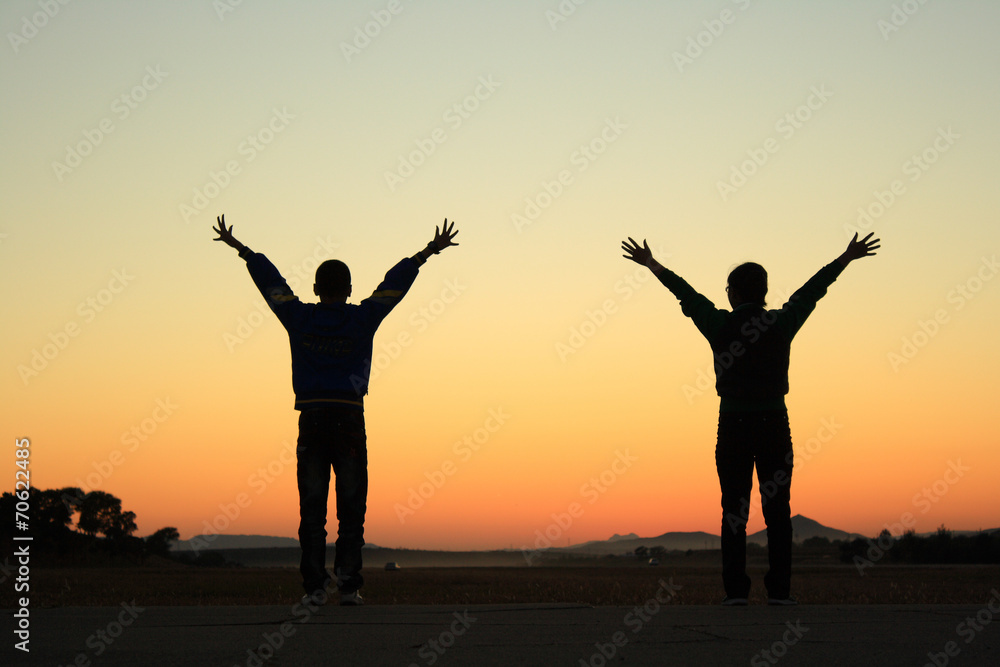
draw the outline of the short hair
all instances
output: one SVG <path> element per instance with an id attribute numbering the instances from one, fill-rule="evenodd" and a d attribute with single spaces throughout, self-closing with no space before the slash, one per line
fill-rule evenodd
<path id="1" fill-rule="evenodd" d="M 315 280 L 316 289 L 320 295 L 331 296 L 338 296 L 344 293 L 351 285 L 351 277 L 349 269 L 345 263 L 339 260 L 326 260 L 317 268 Z"/>
<path id="2" fill-rule="evenodd" d="M 732 270 L 728 278 L 728 287 L 736 291 L 742 299 L 748 302 L 755 303 L 763 307 L 766 306 L 765 298 L 767 291 L 767 273 L 761 265 L 751 262 L 746 262 Z"/>

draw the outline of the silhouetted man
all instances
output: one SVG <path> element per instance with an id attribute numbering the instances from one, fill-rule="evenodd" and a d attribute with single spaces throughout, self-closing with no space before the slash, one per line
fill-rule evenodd
<path id="1" fill-rule="evenodd" d="M 419 267 L 431 256 L 452 245 L 457 232 L 447 220 L 428 245 L 414 256 L 402 259 L 388 273 L 373 294 L 357 305 L 346 303 L 352 292 L 349 268 L 340 260 L 326 260 L 316 270 L 314 290 L 321 303 L 309 305 L 298 300 L 271 261 L 236 240 L 220 215 L 215 239 L 237 249 L 258 289 L 289 334 L 295 409 L 300 411 L 297 450 L 297 480 L 300 502 L 299 538 L 302 551 L 300 568 L 306 593 L 302 602 L 324 604 L 332 578 L 326 569 L 326 526 L 331 466 L 335 475 L 335 491 L 339 526 L 334 569 L 341 605 L 361 605 L 362 553 L 368 484 L 366 435 L 362 397 L 367 393 L 374 335 L 381 322 L 403 298 L 417 276 Z"/>
<path id="2" fill-rule="evenodd" d="M 880 241 L 869 234 L 860 242 L 856 233 L 843 254 L 818 272 L 798 290 L 780 310 L 766 310 L 767 274 L 761 265 L 747 262 L 733 269 L 728 278 L 727 292 L 732 311 L 721 310 L 677 275 L 658 263 L 644 240 L 642 247 L 630 237 L 622 245 L 626 258 L 646 266 L 679 299 L 682 311 L 708 340 L 714 353 L 717 391 L 720 397 L 716 460 L 722 495 L 723 521 L 721 535 L 725 605 L 746 605 L 751 583 L 746 573 L 746 530 L 754 466 L 757 470 L 763 516 L 767 527 L 769 570 L 764 579 L 770 605 L 797 604 L 790 594 L 792 529 L 790 517 L 790 486 L 793 463 L 793 452 L 784 397 L 788 391 L 789 343 L 831 285 L 852 260 L 874 255 Z"/>

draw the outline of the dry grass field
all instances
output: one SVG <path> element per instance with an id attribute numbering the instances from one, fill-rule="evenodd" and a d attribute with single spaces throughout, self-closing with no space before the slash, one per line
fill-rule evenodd
<path id="1" fill-rule="evenodd" d="M 677 604 L 717 604 L 722 598 L 720 570 L 705 564 L 664 564 L 657 567 L 593 565 L 585 566 L 438 568 L 366 569 L 364 593 L 369 604 L 439 604 L 574 603 L 590 605 L 633 605 L 642 604 L 655 594 L 662 580 L 682 587 L 673 601 Z M 205 568 L 167 565 L 158 567 L 92 568 L 41 568 L 31 571 L 31 607 L 76 606 L 116 606 L 126 600 L 144 606 L 169 605 L 270 605 L 295 604 L 301 595 L 299 574 L 295 568 Z M 912 566 L 882 565 L 867 569 L 864 577 L 848 564 L 805 564 L 794 570 L 793 591 L 802 604 L 978 604 L 989 598 L 991 589 L 1000 588 L 1000 569 L 995 566 Z M 750 601 L 763 603 L 765 594 L 761 583 L 765 564 L 755 564 L 749 570 L 755 582 Z M 13 588 L 5 586 L 0 596 L 0 607 L 14 607 Z"/>

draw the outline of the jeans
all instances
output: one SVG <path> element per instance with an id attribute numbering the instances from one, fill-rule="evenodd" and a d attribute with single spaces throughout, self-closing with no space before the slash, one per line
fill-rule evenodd
<path id="1" fill-rule="evenodd" d="M 792 529 L 790 517 L 790 489 L 793 461 L 793 453 L 787 412 L 783 410 L 759 412 L 721 412 L 719 418 L 716 463 L 721 486 L 723 516 L 721 538 L 723 565 L 723 579 L 726 595 L 733 598 L 747 598 L 751 583 L 746 573 L 746 531 L 752 487 L 753 470 L 756 465 L 763 515 L 767 529 L 769 568 L 764 581 L 770 598 L 787 598 L 790 592 Z"/>
<path id="2" fill-rule="evenodd" d="M 300 567 L 305 591 L 311 593 L 326 589 L 332 578 L 326 569 L 326 528 L 331 468 L 335 476 L 336 511 L 339 524 L 334 569 L 339 589 L 344 592 L 357 591 L 363 584 L 361 573 L 368 480 L 366 436 L 363 409 L 350 406 L 333 406 L 306 410 L 300 414 L 297 453 L 297 477 L 300 505 L 300 522 L 298 534 L 302 551 Z"/>

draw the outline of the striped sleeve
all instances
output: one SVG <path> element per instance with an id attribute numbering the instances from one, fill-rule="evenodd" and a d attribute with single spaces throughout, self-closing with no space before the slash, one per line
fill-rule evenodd
<path id="1" fill-rule="evenodd" d="M 286 281 L 274 265 L 262 254 L 248 251 L 245 256 L 248 270 L 255 284 L 269 307 L 284 324 L 291 315 L 291 311 L 295 305 L 300 303 L 298 298 L 289 287 Z"/>
<path id="2" fill-rule="evenodd" d="M 370 326 L 376 327 L 403 298 L 414 281 L 418 273 L 417 263 L 409 257 L 402 260 L 391 268 L 375 291 L 367 298 L 361 302 L 360 306 Z"/>

